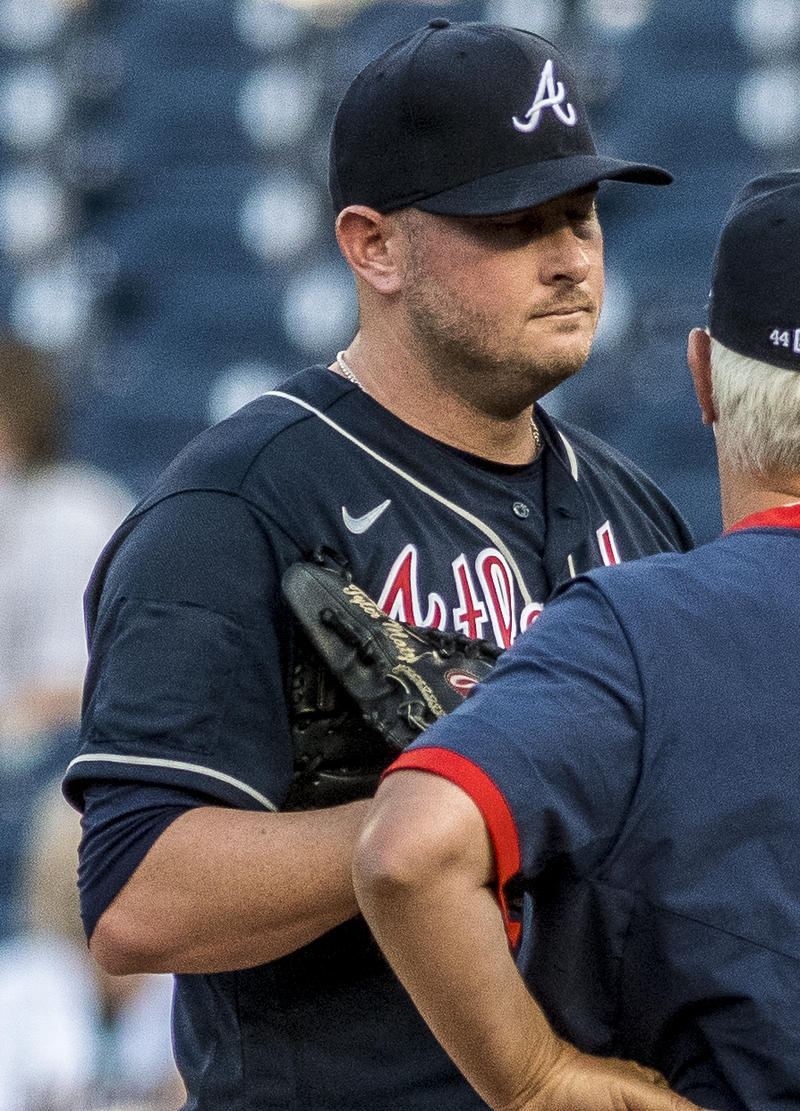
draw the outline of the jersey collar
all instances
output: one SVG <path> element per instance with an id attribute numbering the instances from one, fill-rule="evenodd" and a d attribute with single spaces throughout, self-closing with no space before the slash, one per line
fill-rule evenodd
<path id="1" fill-rule="evenodd" d="M 725 530 L 725 534 L 738 530 L 762 527 L 794 528 L 800 530 L 800 502 L 794 502 L 789 504 L 750 514 Z"/>

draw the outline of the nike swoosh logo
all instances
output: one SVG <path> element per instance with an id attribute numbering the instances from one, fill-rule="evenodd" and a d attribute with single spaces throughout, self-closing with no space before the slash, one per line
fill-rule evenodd
<path id="1" fill-rule="evenodd" d="M 391 498 L 387 500 L 362 516 L 356 517 L 351 516 L 345 506 L 342 506 L 342 515 L 345 525 L 350 532 L 354 534 L 361 534 L 367 531 L 379 518 L 391 503 Z"/>

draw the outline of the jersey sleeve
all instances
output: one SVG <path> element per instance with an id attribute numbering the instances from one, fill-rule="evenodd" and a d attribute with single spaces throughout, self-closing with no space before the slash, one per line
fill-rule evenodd
<path id="1" fill-rule="evenodd" d="M 64 793 L 80 807 L 84 783 L 98 780 L 138 781 L 197 790 L 225 804 L 252 809 L 275 809 L 281 803 L 291 776 L 292 756 L 284 689 L 285 618 L 274 557 L 264 529 L 242 498 L 218 492 L 198 491 L 172 495 L 146 511 L 116 549 L 107 566 L 98 567 L 89 595 L 100 599 L 89 611 L 90 647 L 80 751 L 68 769 Z"/>
<path id="2" fill-rule="evenodd" d="M 578 580 L 546 607 L 544 613 L 513 645 L 462 706 L 427 730 L 388 770 L 413 768 L 444 776 L 467 792 L 482 812 L 493 844 L 501 894 L 512 880 L 528 885 L 557 857 L 567 857 L 578 871 L 588 872 L 602 864 L 624 822 L 640 771 L 644 707 L 638 672 L 626 636 L 608 602 L 589 577 Z M 502 900 L 512 943 L 518 929 L 505 896 Z"/>

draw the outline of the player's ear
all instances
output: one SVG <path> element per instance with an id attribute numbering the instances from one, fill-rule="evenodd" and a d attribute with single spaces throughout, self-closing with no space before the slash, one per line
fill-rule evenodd
<path id="1" fill-rule="evenodd" d="M 400 278 L 395 249 L 396 223 L 391 214 L 384 215 L 369 207 L 356 205 L 345 208 L 339 215 L 336 222 L 336 236 L 342 254 L 355 274 L 374 288 L 380 293 L 389 294 L 396 292 L 400 286 Z"/>
<path id="2" fill-rule="evenodd" d="M 717 419 L 717 415 L 713 399 L 711 369 L 711 338 L 706 330 L 699 328 L 693 328 L 688 337 L 687 358 L 692 375 L 696 394 L 702 415 L 703 424 L 712 426 Z"/>

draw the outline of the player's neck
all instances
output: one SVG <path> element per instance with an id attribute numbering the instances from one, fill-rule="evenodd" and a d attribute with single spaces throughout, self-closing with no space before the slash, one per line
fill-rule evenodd
<path id="1" fill-rule="evenodd" d="M 800 501 L 800 475 L 785 474 L 765 476 L 751 472 L 739 472 L 720 464 L 720 478 L 723 527 L 728 529 L 747 516 L 795 502 Z"/>
<path id="2" fill-rule="evenodd" d="M 531 407 L 527 406 L 519 412 L 507 417 L 488 413 L 460 396 L 437 385 L 423 366 L 411 357 L 399 361 L 370 351 L 358 337 L 330 369 L 354 381 L 380 404 L 408 425 L 443 443 L 494 462 L 519 465 L 532 461 L 540 451 L 542 434 L 531 426 Z"/>

